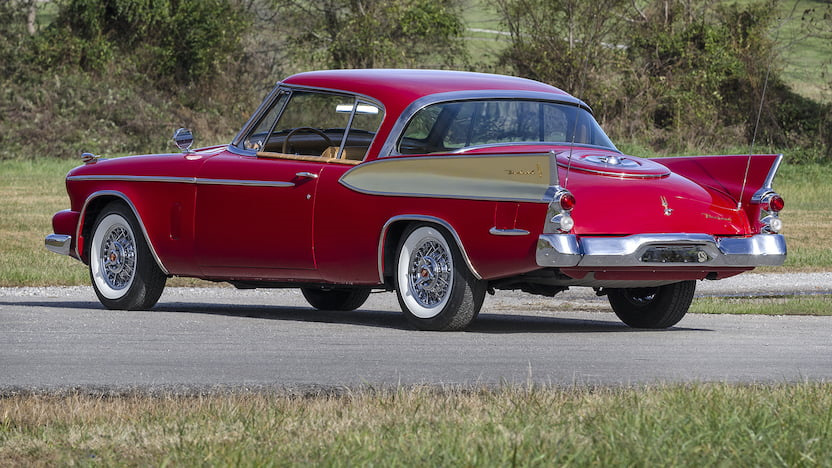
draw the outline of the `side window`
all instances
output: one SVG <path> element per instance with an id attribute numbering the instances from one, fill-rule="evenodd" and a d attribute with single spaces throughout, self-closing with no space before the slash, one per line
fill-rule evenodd
<path id="1" fill-rule="evenodd" d="M 311 91 L 293 91 L 284 93 L 266 113 L 243 142 L 246 149 L 269 153 L 332 158 L 363 159 L 373 139 L 383 117 L 383 113 L 379 107 L 370 103 L 358 100 L 353 96 Z"/>

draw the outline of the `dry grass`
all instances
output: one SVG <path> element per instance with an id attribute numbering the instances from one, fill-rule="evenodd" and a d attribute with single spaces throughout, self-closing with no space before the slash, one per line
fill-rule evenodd
<path id="1" fill-rule="evenodd" d="M 342 395 L 298 396 L 258 394 L 228 394 L 201 396 L 16 396 L 0 399 L 0 466 L 105 465 L 201 465 L 286 466 L 303 465 L 352 466 L 356 465 L 547 466 L 570 464 L 604 466 L 689 466 L 830 465 L 832 450 L 832 388 L 828 383 L 768 386 L 697 385 L 668 387 L 564 389 L 532 387 L 514 387 L 495 389 L 455 389 L 427 388 L 345 391 Z"/>

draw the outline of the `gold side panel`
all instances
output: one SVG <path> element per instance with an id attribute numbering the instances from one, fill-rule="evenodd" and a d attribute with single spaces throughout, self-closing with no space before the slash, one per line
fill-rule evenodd
<path id="1" fill-rule="evenodd" d="M 383 159 L 361 165 L 344 174 L 340 181 L 344 185 L 361 193 L 401 196 L 476 199 L 542 202 L 550 184 L 551 155 L 546 153 L 530 155 L 505 155 L 425 156 Z"/>

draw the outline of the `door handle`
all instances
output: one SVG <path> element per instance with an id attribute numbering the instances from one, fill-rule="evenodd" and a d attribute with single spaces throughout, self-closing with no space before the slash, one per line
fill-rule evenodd
<path id="1" fill-rule="evenodd" d="M 313 173 L 304 171 L 303 172 L 299 172 L 295 174 L 297 177 L 313 179 L 317 179 L 319 177 L 318 174 Z"/>

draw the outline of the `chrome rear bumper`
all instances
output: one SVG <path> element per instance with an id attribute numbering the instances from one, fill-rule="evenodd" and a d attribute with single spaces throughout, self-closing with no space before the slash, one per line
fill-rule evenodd
<path id="1" fill-rule="evenodd" d="M 45 241 L 45 246 L 49 251 L 63 255 L 70 255 L 70 251 L 72 242 L 72 236 L 59 234 L 51 234 L 46 236 Z"/>
<path id="2" fill-rule="evenodd" d="M 536 263 L 542 267 L 596 267 L 600 268 L 643 267 L 659 268 L 666 267 L 750 267 L 783 265 L 787 252 L 784 236 L 777 234 L 761 234 L 743 238 L 720 238 L 706 234 L 675 233 L 671 234 L 642 234 L 620 237 L 580 237 L 570 234 L 544 234 L 539 237 L 536 253 Z"/>

